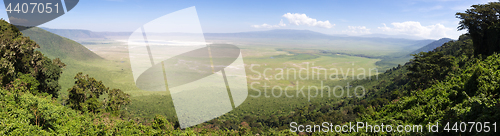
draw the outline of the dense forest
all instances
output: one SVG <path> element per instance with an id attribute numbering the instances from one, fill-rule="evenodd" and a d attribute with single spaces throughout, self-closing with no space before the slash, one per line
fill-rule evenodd
<path id="1" fill-rule="evenodd" d="M 457 29 L 469 31 L 457 40 L 447 42 L 431 51 L 418 53 L 407 63 L 390 69 L 378 76 L 378 80 L 354 80 L 353 85 L 364 85 L 368 91 L 365 98 L 345 98 L 339 101 L 312 102 L 306 106 L 287 111 L 276 110 L 271 116 L 260 116 L 250 113 L 242 118 L 216 119 L 185 129 L 180 129 L 177 121 L 170 121 L 158 114 L 153 120 L 135 118 L 123 110 L 131 103 L 130 96 L 119 89 L 109 89 L 102 82 L 83 73 L 79 73 L 74 77 L 75 83 L 73 87 L 67 90 L 61 90 L 58 80 L 66 65 L 59 59 L 50 59 L 37 50 L 40 46 L 25 36 L 14 26 L 3 20 L 0 21 L 0 80 L 0 134 L 5 135 L 164 135 L 258 135 L 338 135 L 342 134 L 357 135 L 499 135 L 492 129 L 488 132 L 467 131 L 463 132 L 442 122 L 491 122 L 500 121 L 500 41 L 500 2 L 493 2 L 486 4 L 474 5 L 463 13 L 457 13 L 456 17 L 461 20 Z M 425 131 L 419 132 L 300 132 L 290 132 L 290 122 L 306 125 L 319 125 L 325 122 L 341 125 L 351 122 L 364 122 L 373 124 L 423 125 Z M 438 132 L 428 132 L 426 124 L 440 122 Z M 59 91 L 67 91 L 67 96 L 59 96 Z M 60 97 L 65 99 L 59 101 Z"/>

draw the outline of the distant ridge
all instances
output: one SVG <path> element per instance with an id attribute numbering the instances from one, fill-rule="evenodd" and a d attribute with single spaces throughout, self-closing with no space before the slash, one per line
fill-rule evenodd
<path id="1" fill-rule="evenodd" d="M 103 36 L 109 39 L 126 39 L 133 33 L 131 32 L 93 32 L 95 33 Z"/>
<path id="2" fill-rule="evenodd" d="M 417 43 L 416 43 L 412 45 L 407 46 L 407 48 L 408 50 L 406 51 L 410 52 L 421 48 L 433 42 L 437 41 L 438 40 L 433 40 L 427 39 L 429 40 L 422 40 Z"/>
<path id="3" fill-rule="evenodd" d="M 106 39 L 106 37 L 100 34 L 93 32 L 89 30 L 75 29 L 57 29 L 43 28 L 43 27 L 41 28 L 47 31 L 69 39 L 76 40 L 74 41 L 93 39 Z"/>
<path id="4" fill-rule="evenodd" d="M 358 36 L 360 37 L 370 37 L 385 38 L 390 38 L 403 39 L 418 40 L 424 40 L 427 38 L 417 37 L 419 36 L 405 35 L 395 35 L 379 34 L 369 34 L 365 35 Z"/>
<path id="5" fill-rule="evenodd" d="M 306 30 L 284 29 L 273 29 L 275 30 L 259 31 L 246 32 L 232 33 L 206 33 L 204 34 L 207 39 L 210 39 L 214 37 L 220 37 L 243 38 L 249 38 L 272 39 L 282 39 L 305 40 L 313 40 L 317 39 L 334 40 L 358 41 L 386 42 L 391 41 L 389 42 L 396 43 L 401 42 L 406 43 L 410 41 L 420 41 L 418 40 L 398 38 L 391 38 L 369 37 L 354 36 L 340 35 L 330 35 L 312 31 L 310 30 Z"/>
<path id="6" fill-rule="evenodd" d="M 35 42 L 40 45 L 39 50 L 45 55 L 53 59 L 55 58 L 59 58 L 63 60 L 70 58 L 76 60 L 85 60 L 100 59 L 104 59 L 82 45 L 72 40 L 60 36 L 47 31 L 37 27 L 32 28 L 28 29 L 22 31 L 23 35 L 28 37 Z"/>
<path id="7" fill-rule="evenodd" d="M 392 50 L 397 49 L 405 50 L 401 55 L 406 54 L 425 45 L 426 42 L 430 42 L 430 40 L 417 40 L 398 38 L 360 37 L 362 36 L 332 35 L 326 34 L 309 30 L 285 29 L 273 29 L 275 30 L 229 33 L 204 33 L 205 40 L 212 42 L 233 42 L 245 44 L 251 43 L 258 46 L 268 46 L 273 45 L 283 47 L 303 46 L 339 49 L 353 48 L 355 46 L 367 50 L 390 49 Z M 78 42 L 89 40 L 89 38 L 101 38 L 96 40 L 127 40 L 132 32 L 93 32 L 88 30 L 68 29 L 54 29 L 44 28 Z M 147 36 L 160 37 L 164 36 L 168 37 L 173 36 L 190 36 L 190 33 L 154 33 Z M 369 47 L 365 45 L 372 45 Z"/>
<path id="8" fill-rule="evenodd" d="M 231 37 L 250 38 L 268 38 L 289 39 L 318 39 L 322 39 L 334 37 L 334 36 L 308 30 L 303 30 L 283 29 L 273 29 L 275 30 L 261 31 L 244 32 L 232 33 L 205 33 L 204 35 L 207 37 Z"/>
<path id="9" fill-rule="evenodd" d="M 447 42 L 452 41 L 452 39 L 448 38 L 443 38 L 441 39 L 440 39 L 431 43 L 429 43 L 429 44 L 414 51 L 409 54 L 409 55 L 414 54 L 421 52 L 426 52 L 431 51 L 438 47 L 442 46 L 443 44 Z"/>
<path id="10" fill-rule="evenodd" d="M 249 39 L 247 38 L 268 39 L 281 39 L 304 40 L 326 39 L 329 40 L 339 40 L 360 41 L 358 40 L 369 41 L 384 42 L 388 41 L 395 42 L 402 42 L 406 43 L 409 41 L 421 41 L 416 39 L 424 39 L 422 38 L 418 38 L 414 39 L 410 38 L 398 37 L 391 37 L 387 35 L 380 37 L 380 35 L 351 36 L 345 35 L 331 35 L 313 31 L 309 30 L 283 29 L 272 29 L 274 30 L 260 31 L 243 32 L 231 33 L 204 33 L 205 38 L 208 40 L 215 38 L 242 38 Z M 92 39 L 125 39 L 129 37 L 132 32 L 94 32 L 89 30 L 73 29 L 58 29 L 42 28 L 48 31 L 56 34 L 76 41 Z M 178 35 L 182 35 L 186 33 L 173 33 L 165 34 L 157 33 L 160 35 L 171 35 L 173 34 Z"/>
<path id="11" fill-rule="evenodd" d="M 406 48 L 418 47 L 421 47 L 421 48 L 418 49 L 411 52 L 412 53 L 407 54 L 407 52 L 395 55 L 394 57 L 390 57 L 382 58 L 382 60 L 375 63 L 378 65 L 383 65 L 386 67 L 382 67 L 382 69 L 386 69 L 391 68 L 394 66 L 396 66 L 399 64 L 403 65 L 403 64 L 408 62 L 411 59 L 415 57 L 410 55 L 413 54 L 415 54 L 421 52 L 426 52 L 431 51 L 441 46 L 445 43 L 451 41 L 452 41 L 452 39 L 446 38 L 441 38 L 443 39 L 435 40 L 419 40 L 421 41 L 413 45 L 407 46 Z M 424 46 L 422 47 L 422 45 L 426 43 L 429 43 Z"/>

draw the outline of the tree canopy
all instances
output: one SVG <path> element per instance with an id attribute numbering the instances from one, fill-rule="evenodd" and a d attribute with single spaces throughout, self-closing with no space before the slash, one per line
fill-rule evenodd
<path id="1" fill-rule="evenodd" d="M 481 54 L 486 55 L 490 55 L 494 52 L 500 51 L 500 2 L 491 2 L 487 4 L 480 4 L 470 6 L 473 8 L 465 10 L 465 13 L 456 13 L 457 18 L 462 19 L 459 23 L 458 30 L 463 30 L 467 29 L 469 33 L 473 40 L 474 49 L 476 55 Z"/>
<path id="2" fill-rule="evenodd" d="M 66 65 L 58 59 L 51 60 L 40 52 L 36 50 L 40 46 L 28 37 L 23 37 L 21 32 L 13 25 L 8 23 L 4 20 L 0 20 L 0 57 L 0 80 L 1 78 L 0 86 L 6 87 L 13 83 L 17 79 L 22 76 L 31 76 L 36 79 L 39 84 L 37 87 L 39 93 L 49 94 L 53 97 L 58 97 L 58 92 L 61 88 L 58 81 L 62 72 L 62 68 Z"/>
<path id="3" fill-rule="evenodd" d="M 104 111 L 110 112 L 115 114 L 119 116 L 121 107 L 130 103 L 129 95 L 125 93 L 119 89 L 115 89 L 109 90 L 109 88 L 104 85 L 102 81 L 99 81 L 92 77 L 89 77 L 89 75 L 84 75 L 80 72 L 74 77 L 75 81 L 75 85 L 72 88 L 68 89 L 69 94 L 67 104 L 73 109 L 86 112 L 91 112 L 96 113 Z M 108 99 L 100 100 L 100 96 L 108 93 Z"/>

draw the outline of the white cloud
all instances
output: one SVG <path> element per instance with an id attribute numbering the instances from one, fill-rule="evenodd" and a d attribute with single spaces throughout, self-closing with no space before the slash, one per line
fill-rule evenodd
<path id="1" fill-rule="evenodd" d="M 279 27 L 276 25 L 272 26 L 274 25 L 265 24 L 265 23 L 261 25 L 252 25 L 252 27 L 257 28 L 268 28 Z"/>
<path id="2" fill-rule="evenodd" d="M 455 29 L 448 28 L 441 24 L 439 24 L 424 26 L 421 25 L 420 22 L 410 21 L 408 21 L 400 23 L 398 22 L 394 22 L 390 24 L 394 27 L 388 27 L 385 23 L 383 27 L 379 27 L 377 28 L 383 31 L 395 34 L 403 34 L 416 36 L 420 37 L 433 39 L 437 39 L 445 37 L 449 37 L 446 32 Z"/>
<path id="3" fill-rule="evenodd" d="M 356 35 L 371 34 L 370 29 L 368 29 L 364 26 L 348 26 L 348 30 L 344 30 L 341 32 L 352 35 Z"/>
<path id="4" fill-rule="evenodd" d="M 284 27 L 287 25 L 283 23 L 283 21 L 282 19 L 278 25 L 270 25 L 265 23 L 261 25 L 253 25 L 250 27 L 259 28 L 275 28 Z"/>
<path id="5" fill-rule="evenodd" d="M 280 22 L 278 25 L 278 26 L 285 27 L 286 25 L 285 23 L 284 25 L 282 18 Z"/>
<path id="6" fill-rule="evenodd" d="M 290 24 L 299 25 L 304 25 L 321 27 L 326 28 L 331 28 L 336 25 L 335 24 L 331 24 L 328 20 L 324 21 L 318 21 L 315 19 L 309 17 L 305 14 L 293 13 L 295 14 L 287 13 L 282 16 L 286 18 L 287 18 L 290 23 Z"/>

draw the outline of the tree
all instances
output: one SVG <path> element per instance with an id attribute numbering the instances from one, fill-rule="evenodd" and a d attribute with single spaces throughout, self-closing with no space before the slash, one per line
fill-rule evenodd
<path id="1" fill-rule="evenodd" d="M 456 62 L 455 61 L 455 57 L 450 55 L 445 55 L 440 52 L 434 52 L 421 52 L 417 54 L 413 54 L 414 58 L 411 62 L 408 68 L 410 71 L 408 74 L 410 81 L 412 89 L 423 89 L 428 88 L 431 84 L 437 80 L 442 80 L 447 76 L 449 72 L 455 69 Z"/>
<path id="2" fill-rule="evenodd" d="M 116 115 L 120 115 L 120 109 L 124 106 L 130 104 L 130 98 L 129 100 L 130 95 L 125 93 L 119 89 L 113 89 L 111 90 L 102 83 L 102 81 L 98 81 L 94 78 L 87 75 L 85 75 L 81 72 L 75 76 L 75 84 L 72 88 L 68 89 L 69 93 L 67 103 L 71 108 L 76 110 L 85 111 L 96 113 L 103 111 L 104 108 L 106 112 L 114 113 L 112 114 Z M 108 100 L 105 99 L 104 102 L 98 100 L 103 95 L 107 93 L 108 95 Z"/>
<path id="3" fill-rule="evenodd" d="M 51 60 L 43 55 L 42 53 L 36 50 L 40 46 L 28 37 L 23 37 L 23 34 L 13 25 L 8 23 L 4 20 L 0 20 L 0 69 L 0 86 L 4 88 L 20 77 L 25 74 L 29 74 L 35 78 L 40 83 L 37 89 L 42 93 L 50 94 L 54 97 L 58 97 L 58 92 L 60 89 L 58 82 L 62 69 L 65 65 L 58 59 Z"/>
<path id="4" fill-rule="evenodd" d="M 487 56 L 492 54 L 494 52 L 500 51 L 500 2 L 491 2 L 487 4 L 471 5 L 472 9 L 468 9 L 463 13 L 456 13 L 457 18 L 462 19 L 459 23 L 458 30 L 468 29 L 468 32 L 472 38 L 474 47 L 474 54 L 477 55 L 482 54 Z"/>
<path id="5" fill-rule="evenodd" d="M 58 95 L 59 90 L 60 92 L 61 87 L 58 82 L 59 79 L 62 73 L 62 69 L 66 66 L 59 58 L 57 58 L 51 61 L 49 58 L 45 57 L 42 60 L 42 64 L 41 68 L 36 71 L 36 78 L 40 84 L 38 88 L 42 93 L 46 93 L 50 94 L 57 99 Z"/>
<path id="6" fill-rule="evenodd" d="M 130 102 L 129 96 L 131 95 L 125 93 L 119 89 L 113 89 L 109 91 L 108 96 L 108 101 L 106 104 L 106 111 L 109 112 L 114 113 L 112 114 L 118 115 L 122 105 L 128 105 Z"/>
<path id="7" fill-rule="evenodd" d="M 18 73 L 19 77 L 14 81 L 9 84 L 5 87 L 6 89 L 12 92 L 29 92 L 36 95 L 37 94 L 39 94 L 38 90 L 39 82 L 30 74 L 26 74 Z"/>
<path id="8" fill-rule="evenodd" d="M 105 87 L 102 81 L 98 81 L 94 78 L 87 75 L 83 75 L 82 71 L 73 78 L 76 79 L 75 84 L 72 88 L 68 89 L 69 94 L 68 99 L 68 105 L 73 109 L 83 111 L 88 111 L 93 112 L 95 113 L 100 112 L 100 108 L 103 104 L 99 101 L 98 100 L 100 96 L 107 92 L 108 92 L 109 88 Z"/>

